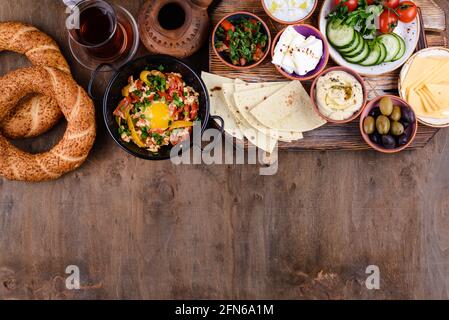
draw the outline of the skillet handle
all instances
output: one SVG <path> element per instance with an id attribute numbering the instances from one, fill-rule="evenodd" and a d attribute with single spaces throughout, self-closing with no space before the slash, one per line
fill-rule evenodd
<path id="1" fill-rule="evenodd" d="M 115 70 L 113 66 L 111 64 L 107 63 L 103 63 L 99 65 L 98 65 L 96 69 L 91 73 L 91 75 L 88 86 L 88 95 L 95 101 L 101 101 L 102 98 L 100 97 L 101 98 L 96 97 L 93 93 L 93 89 L 94 83 L 98 74 L 103 68 L 108 67 L 112 70 Z"/>
<path id="2" fill-rule="evenodd" d="M 205 148 L 200 147 L 201 151 L 203 152 L 207 152 L 214 148 L 219 142 L 221 142 L 224 133 L 224 129 L 225 123 L 222 117 L 214 115 L 212 115 L 211 114 L 210 119 L 214 120 L 218 120 L 220 123 L 219 128 L 220 134 L 219 138 L 215 140 Z"/>

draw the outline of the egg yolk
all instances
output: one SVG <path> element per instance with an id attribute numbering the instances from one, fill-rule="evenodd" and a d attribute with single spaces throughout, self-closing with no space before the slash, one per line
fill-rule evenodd
<path id="1" fill-rule="evenodd" d="M 169 109 L 168 105 L 162 102 L 154 102 L 150 107 L 146 108 L 145 112 L 145 117 L 149 120 L 151 129 L 165 129 L 169 127 L 169 123 L 170 119 Z"/>

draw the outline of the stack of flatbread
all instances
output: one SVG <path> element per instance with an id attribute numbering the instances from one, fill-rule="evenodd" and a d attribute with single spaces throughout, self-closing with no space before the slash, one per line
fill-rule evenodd
<path id="1" fill-rule="evenodd" d="M 240 140 L 247 138 L 252 144 L 268 153 L 272 153 L 278 141 L 289 142 L 304 138 L 302 133 L 324 125 L 325 121 L 315 113 L 309 96 L 299 81 L 283 82 L 248 83 L 238 79 L 231 79 L 204 72 L 201 76 L 208 90 L 210 98 L 210 113 L 222 117 L 225 122 L 225 131 L 230 135 Z"/>

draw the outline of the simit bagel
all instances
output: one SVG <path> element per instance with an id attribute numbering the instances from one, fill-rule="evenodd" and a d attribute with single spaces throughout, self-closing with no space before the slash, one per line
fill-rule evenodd
<path id="1" fill-rule="evenodd" d="M 70 74 L 70 70 L 66 60 L 61 53 L 58 46 L 54 40 L 33 26 L 16 22 L 5 22 L 0 24 L 0 51 L 7 50 L 23 54 L 30 60 L 33 65 L 53 67 Z M 62 114 L 57 104 L 51 98 L 40 95 L 34 95 L 23 98 L 19 103 L 18 107 L 12 110 L 0 123 L 1 130 L 6 137 L 12 138 L 35 137 L 45 132 L 55 125 L 62 116 Z"/>
<path id="2" fill-rule="evenodd" d="M 27 153 L 13 146 L 4 136 L 0 135 L 0 175 L 11 180 L 35 181 L 53 180 L 78 167 L 85 161 L 93 145 L 96 134 L 94 105 L 84 90 L 67 74 L 57 69 L 49 67 L 30 67 L 11 72 L 0 79 L 0 87 L 2 91 L 0 98 L 0 121 L 7 115 L 24 96 L 34 93 L 44 94 L 51 96 L 59 106 L 68 123 L 63 138 L 49 151 L 38 154 Z"/>

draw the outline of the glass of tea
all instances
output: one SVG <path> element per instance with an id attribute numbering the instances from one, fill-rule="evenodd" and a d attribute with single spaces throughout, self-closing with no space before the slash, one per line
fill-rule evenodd
<path id="1" fill-rule="evenodd" d="M 121 12 L 123 17 L 117 14 L 117 10 L 125 10 L 120 7 L 115 7 L 107 2 L 102 0 L 84 0 L 77 3 L 71 10 L 77 15 L 77 21 L 76 26 L 68 29 L 71 42 L 71 47 L 78 47 L 72 51 L 75 55 L 79 56 L 83 55 L 82 60 L 90 59 L 99 63 L 114 63 L 136 52 L 131 52 L 136 46 L 135 41 L 137 29 L 132 16 L 127 18 L 126 13 Z M 85 52 L 80 53 L 81 50 Z M 75 57 L 79 60 L 79 57 Z"/>

